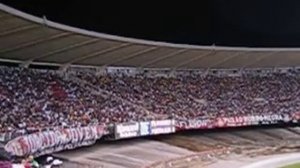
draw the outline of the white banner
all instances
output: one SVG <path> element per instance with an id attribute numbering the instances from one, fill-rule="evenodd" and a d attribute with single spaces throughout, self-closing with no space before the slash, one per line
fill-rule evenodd
<path id="1" fill-rule="evenodd" d="M 151 130 L 151 135 L 163 134 L 174 133 L 176 131 L 175 126 L 175 120 L 155 120 L 150 122 Z"/>
<path id="2" fill-rule="evenodd" d="M 115 127 L 115 138 L 117 139 L 122 138 L 126 138 L 135 137 L 139 136 L 139 123 L 137 122 L 130 122 L 132 123 L 127 123 L 117 124 Z"/>
<path id="3" fill-rule="evenodd" d="M 89 143 L 95 141 L 100 138 L 104 135 L 106 131 L 104 126 L 89 126 L 86 127 L 62 129 L 54 131 L 49 131 L 39 132 L 31 134 L 18 137 L 8 142 L 5 147 L 5 150 L 11 154 L 17 156 L 33 155 L 37 153 L 42 153 L 46 151 L 52 152 L 56 152 L 61 150 L 74 148 L 74 147 L 83 145 L 87 142 Z"/>

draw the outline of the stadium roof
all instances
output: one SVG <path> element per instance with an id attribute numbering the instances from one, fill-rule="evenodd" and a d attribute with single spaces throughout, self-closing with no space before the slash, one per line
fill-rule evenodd
<path id="1" fill-rule="evenodd" d="M 26 65 L 34 64 L 47 65 L 56 65 L 65 68 L 72 66 L 95 66 L 99 67 L 114 66 L 130 67 L 151 68 L 193 69 L 213 68 L 231 68 L 292 67 L 300 65 L 300 48 L 256 48 L 203 46 L 176 44 L 135 39 L 116 36 L 84 30 L 56 23 L 49 21 L 45 18 L 40 18 L 30 15 L 9 7 L 0 3 L 0 61 L 17 62 Z"/>

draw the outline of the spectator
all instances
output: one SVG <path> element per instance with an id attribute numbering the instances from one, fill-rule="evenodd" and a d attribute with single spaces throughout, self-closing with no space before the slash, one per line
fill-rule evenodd
<path id="1" fill-rule="evenodd" d="M 0 67 L 0 116 L 0 133 L 14 133 L 15 135 L 26 134 L 38 131 L 54 129 L 65 127 L 77 127 L 98 124 L 109 124 L 134 121 L 171 118 L 180 119 L 206 119 L 218 117 L 226 117 L 244 115 L 267 114 L 290 114 L 300 111 L 300 81 L 298 76 L 293 73 L 279 74 L 271 73 L 264 76 L 254 75 L 244 75 L 233 77 L 226 76 L 220 77 L 211 75 L 203 76 L 191 73 L 179 75 L 175 77 L 148 77 L 144 75 L 129 76 L 108 74 L 98 77 L 90 73 L 77 73 L 80 82 L 64 76 L 55 71 L 37 70 L 18 68 Z"/>
<path id="2" fill-rule="evenodd" d="M 33 156 L 29 156 L 28 158 L 28 162 L 32 168 L 39 168 L 40 167 L 39 164 L 36 160 L 35 161 Z"/>

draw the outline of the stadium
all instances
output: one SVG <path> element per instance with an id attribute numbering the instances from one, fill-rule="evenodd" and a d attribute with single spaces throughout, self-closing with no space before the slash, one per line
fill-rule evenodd
<path id="1" fill-rule="evenodd" d="M 153 41 L 106 34 L 74 27 L 50 21 L 45 17 L 37 17 L 4 4 L 0 4 L 0 116 L 0 168 L 16 166 L 42 167 L 43 163 L 55 160 L 59 164 L 52 167 L 78 168 L 82 167 L 93 168 L 198 168 L 235 167 L 248 168 L 283 167 L 287 165 L 298 164 L 300 159 L 299 147 L 300 129 L 298 125 L 300 118 L 300 82 L 299 78 L 300 66 L 300 48 L 248 47 L 232 47 L 192 45 Z M 39 161 L 38 165 L 32 164 L 35 159 Z"/>

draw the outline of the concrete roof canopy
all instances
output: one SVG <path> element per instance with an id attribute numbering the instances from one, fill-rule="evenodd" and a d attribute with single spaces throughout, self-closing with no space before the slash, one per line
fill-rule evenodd
<path id="1" fill-rule="evenodd" d="M 33 64 L 42 65 L 55 65 L 64 68 L 71 66 L 95 67 L 118 66 L 126 67 L 155 68 L 188 69 L 202 69 L 211 68 L 216 69 L 251 68 L 295 67 L 300 65 L 300 48 L 258 48 L 236 47 L 202 46 L 195 45 L 177 44 L 151 41 L 122 37 L 89 31 L 56 23 L 24 13 L 0 3 L 0 61 L 15 62 L 27 65 Z"/>

